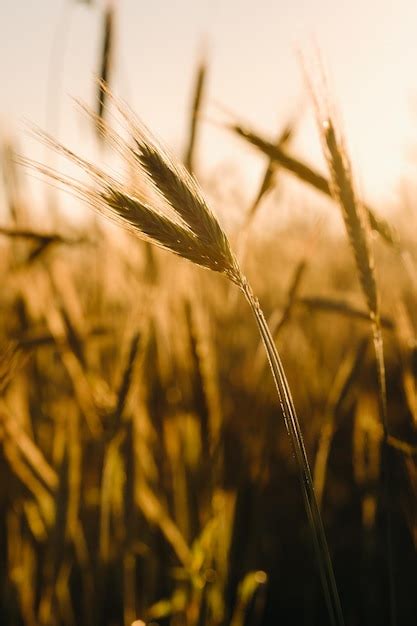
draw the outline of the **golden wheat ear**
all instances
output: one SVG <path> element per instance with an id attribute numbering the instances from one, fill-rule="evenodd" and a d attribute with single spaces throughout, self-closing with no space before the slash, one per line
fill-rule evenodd
<path id="1" fill-rule="evenodd" d="M 230 275 L 234 272 L 233 259 L 224 258 L 221 250 L 214 246 L 208 247 L 202 243 L 194 233 L 161 213 L 150 206 L 114 187 L 109 187 L 100 193 L 103 203 L 113 211 L 117 217 L 127 221 L 136 233 L 156 244 L 182 257 L 208 269 Z"/>
<path id="2" fill-rule="evenodd" d="M 338 136 L 334 123 L 330 116 L 326 116 L 321 124 L 322 130 L 322 139 L 328 164 L 331 174 L 331 185 L 333 194 L 340 206 L 351 246 L 354 253 L 359 277 L 371 317 L 375 318 L 379 316 L 379 301 L 376 282 L 374 258 L 370 244 L 370 225 L 361 203 L 355 191 L 350 164 L 342 141 Z"/>
<path id="3" fill-rule="evenodd" d="M 134 186 L 127 189 L 124 183 L 87 160 L 83 159 L 41 131 L 35 131 L 36 135 L 52 149 L 62 154 L 79 167 L 89 176 L 85 184 L 28 159 L 20 159 L 21 163 L 60 183 L 71 192 L 85 201 L 100 213 L 116 222 L 134 234 L 210 270 L 222 273 L 235 283 L 239 281 L 240 272 L 226 236 L 215 217 L 206 204 L 197 184 L 184 169 L 173 164 L 169 157 L 158 148 L 156 140 L 148 139 L 149 132 L 139 135 L 139 124 L 132 121 L 126 108 L 122 113 L 135 131 L 132 146 L 113 130 L 105 129 L 103 120 L 96 119 L 106 138 L 122 157 L 126 157 L 135 164 L 142 176 L 141 183 L 145 180 L 151 183 L 152 189 L 147 185 Z M 87 111 L 94 118 L 94 112 Z"/>
<path id="4" fill-rule="evenodd" d="M 180 220 L 186 227 L 190 229 L 205 248 L 208 255 L 212 255 L 218 267 L 233 266 L 233 274 L 236 263 L 227 238 L 217 219 L 207 204 L 196 180 L 182 164 L 178 163 L 168 150 L 137 117 L 129 107 L 112 93 L 108 86 L 101 82 L 101 87 L 105 91 L 108 103 L 112 103 L 128 132 L 130 143 L 126 141 L 102 120 L 97 118 L 93 111 L 82 105 L 81 106 L 97 125 L 106 139 L 121 156 L 128 160 L 133 170 L 139 168 L 143 180 L 147 181 L 156 194 Z"/>
<path id="5" fill-rule="evenodd" d="M 191 178 L 186 169 L 180 165 L 173 162 L 168 155 L 161 152 L 147 139 L 136 135 L 135 140 L 137 147 L 133 152 L 140 166 L 144 171 L 156 189 L 174 209 L 182 219 L 197 236 L 208 242 L 216 241 L 219 237 L 225 237 L 216 219 L 208 207 L 195 180 Z"/>

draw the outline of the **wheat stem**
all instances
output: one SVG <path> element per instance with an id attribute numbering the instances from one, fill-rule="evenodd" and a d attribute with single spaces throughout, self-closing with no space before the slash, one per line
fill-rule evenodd
<path id="1" fill-rule="evenodd" d="M 241 277 L 240 287 L 253 313 L 266 350 L 283 414 L 287 432 L 290 437 L 295 458 L 297 463 L 304 502 L 312 534 L 322 585 L 331 623 L 334 626 L 343 626 L 344 620 L 323 523 L 314 490 L 312 476 L 301 430 L 288 383 L 283 366 L 262 310 L 246 278 Z"/>

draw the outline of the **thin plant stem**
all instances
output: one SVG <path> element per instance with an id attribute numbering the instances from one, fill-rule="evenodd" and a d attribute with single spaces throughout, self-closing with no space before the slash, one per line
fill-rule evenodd
<path id="1" fill-rule="evenodd" d="M 397 621 L 396 593 L 394 571 L 394 556 L 391 507 L 392 499 L 392 481 L 388 465 L 389 461 L 389 445 L 388 441 L 389 435 L 385 364 L 382 332 L 379 319 L 372 320 L 372 333 L 376 360 L 379 392 L 378 396 L 380 408 L 381 421 L 383 429 L 382 452 L 382 488 L 386 498 L 386 536 L 388 571 L 388 581 L 390 604 L 390 622 L 392 626 L 396 626 Z"/>
<path id="2" fill-rule="evenodd" d="M 299 476 L 305 507 L 312 533 L 323 590 L 332 626 L 343 626 L 344 620 L 323 523 L 314 490 L 313 481 L 303 438 L 288 383 L 282 363 L 263 313 L 246 278 L 241 277 L 240 287 L 255 317 L 256 322 L 265 347 L 284 417 L 287 432 L 290 437 L 295 458 L 298 466 Z"/>

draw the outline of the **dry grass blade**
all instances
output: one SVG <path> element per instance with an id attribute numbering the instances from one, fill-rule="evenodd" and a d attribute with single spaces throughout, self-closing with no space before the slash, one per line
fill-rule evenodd
<path id="1" fill-rule="evenodd" d="M 136 495 L 138 505 L 149 522 L 159 528 L 167 541 L 172 547 L 180 562 L 186 570 L 190 570 L 192 563 L 192 554 L 182 534 L 151 489 L 143 481 Z"/>
<path id="2" fill-rule="evenodd" d="M 123 414 L 131 387 L 133 377 L 134 369 L 139 351 L 140 347 L 141 339 L 140 333 L 136 332 L 131 339 L 127 358 L 117 396 L 117 401 L 114 413 L 114 422 L 115 428 Z"/>
<path id="3" fill-rule="evenodd" d="M 395 449 L 402 452 L 408 456 L 413 456 L 417 454 L 417 446 L 410 444 L 399 439 L 391 435 L 389 435 L 387 440 L 389 445 Z"/>
<path id="4" fill-rule="evenodd" d="M 16 166 L 16 154 L 14 145 L 10 141 L 2 146 L 1 164 L 2 174 L 7 203 L 13 223 L 18 223 L 25 214 L 25 212 L 21 195 L 22 184 Z"/>
<path id="5" fill-rule="evenodd" d="M 288 288 L 285 305 L 283 310 L 278 312 L 274 312 L 268 320 L 268 324 L 271 330 L 271 333 L 275 341 L 276 341 L 284 326 L 288 323 L 292 316 L 294 307 L 298 302 L 297 297 L 298 292 L 307 268 L 307 261 L 303 258 L 295 268 Z M 261 341 L 254 358 L 253 363 L 253 370 L 256 374 L 259 381 L 263 375 L 265 362 L 265 354 Z"/>
<path id="6" fill-rule="evenodd" d="M 354 381 L 357 377 L 369 344 L 368 338 L 364 338 L 361 342 L 359 346 L 355 346 L 343 360 L 338 369 L 325 407 L 323 421 L 320 432 L 314 468 L 314 484 L 317 497 L 320 507 L 322 506 L 324 490 L 326 479 L 328 459 L 332 440 L 336 429 L 336 420 L 342 404 Z"/>
<path id="7" fill-rule="evenodd" d="M 269 192 L 273 185 L 277 167 L 277 165 L 273 158 L 269 157 L 269 161 L 259 188 L 254 200 L 251 205 L 246 215 L 245 226 L 247 228 L 253 219 L 261 201 L 265 195 Z M 278 149 L 283 149 L 287 147 L 293 137 L 295 129 L 295 123 L 292 121 L 287 124 L 279 135 L 275 144 Z"/>
<path id="8" fill-rule="evenodd" d="M 117 481 L 118 471 L 121 461 L 120 447 L 125 436 L 124 432 L 120 430 L 113 438 L 106 449 L 104 457 L 101 483 L 100 504 L 99 548 L 100 559 L 105 563 L 110 560 L 112 538 L 111 533 L 111 524 L 112 502 L 114 498 L 115 490 L 119 490 L 120 486 Z"/>
<path id="9" fill-rule="evenodd" d="M 37 503 L 43 519 L 48 526 L 52 525 L 54 518 L 54 501 L 50 491 L 44 485 L 34 474 L 32 469 L 21 457 L 17 452 L 18 448 L 12 439 L 8 438 L 3 441 L 3 447 L 4 457 L 10 467 L 11 471 L 18 479 L 21 484 L 34 499 Z"/>
<path id="10" fill-rule="evenodd" d="M 297 265 L 294 271 L 288 291 L 285 306 L 280 318 L 277 323 L 272 327 L 272 333 L 275 338 L 280 332 L 284 325 L 287 323 L 291 316 L 294 305 L 296 301 L 296 297 L 307 268 L 307 263 L 306 259 L 302 259 Z"/>
<path id="11" fill-rule="evenodd" d="M 345 146 L 331 114 L 329 104 L 311 88 L 313 99 L 315 104 L 317 120 L 324 153 L 331 174 L 331 192 L 340 207 L 349 239 L 355 258 L 357 271 L 368 308 L 371 321 L 373 340 L 377 366 L 380 415 L 384 435 L 383 440 L 383 480 L 387 501 L 391 503 L 391 487 L 387 464 L 388 417 L 385 366 L 382 331 L 380 319 L 379 296 L 377 288 L 373 254 L 370 243 L 370 228 L 369 217 L 355 190 L 352 171 Z M 391 514 L 388 507 L 387 516 L 387 532 L 388 572 L 390 595 L 391 625 L 396 625 L 396 602 L 393 569 L 393 555 Z"/>
<path id="12" fill-rule="evenodd" d="M 268 579 L 267 574 L 263 571 L 256 571 L 254 572 L 249 572 L 244 578 L 239 585 L 235 609 L 231 621 L 231 626 L 244 626 L 247 608 L 250 602 L 260 586 L 267 584 Z"/>
<path id="13" fill-rule="evenodd" d="M 0 395 L 3 395 L 8 386 L 12 381 L 17 372 L 21 369 L 25 361 L 25 357 L 22 353 L 20 342 L 16 341 L 9 341 L 0 357 Z"/>
<path id="14" fill-rule="evenodd" d="M 55 339 L 51 333 L 45 332 L 39 332 L 15 337 L 16 344 L 20 350 L 27 351 L 43 347 L 53 346 L 59 343 L 58 339 Z M 81 338 L 85 341 L 96 337 L 99 338 L 108 336 L 110 332 L 109 329 L 101 326 L 93 326 L 87 334 Z M 63 340 L 58 347 L 64 347 L 65 343 L 65 338 Z M 0 374 L 0 389 L 1 387 L 1 372 Z"/>
<path id="15" fill-rule="evenodd" d="M 98 84 L 97 103 L 97 116 L 99 120 L 103 119 L 106 101 L 107 91 L 104 86 L 108 84 L 112 60 L 112 54 L 114 43 L 114 33 L 115 11 L 113 6 L 110 2 L 105 10 L 101 58 L 100 79 Z M 97 127 L 98 136 L 101 137 L 101 127 L 99 124 Z"/>
<path id="16" fill-rule="evenodd" d="M 17 420 L 11 416 L 5 404 L 0 403 L 0 422 L 6 438 L 14 445 L 25 462 L 51 492 L 55 490 L 58 482 L 56 473 L 47 461 L 39 448 L 24 430 Z"/>
<path id="17" fill-rule="evenodd" d="M 85 238 L 77 238 L 71 239 L 57 233 L 44 233 L 37 231 L 26 229 L 8 228 L 10 227 L 0 226 L 0 234 L 12 238 L 19 238 L 32 240 L 41 242 L 42 243 L 61 243 L 71 245 L 75 245 L 84 242 Z"/>
<path id="18" fill-rule="evenodd" d="M 65 317 L 57 304 L 53 286 L 50 275 L 42 270 L 33 273 L 31 282 L 21 280 L 21 290 L 25 297 L 32 303 L 38 303 L 41 307 L 46 323 L 60 353 L 62 362 L 68 373 L 74 387 L 74 391 L 91 432 L 98 436 L 102 433 L 102 424 L 95 405 L 90 386 L 81 362 L 77 356 L 71 348 Z"/>
<path id="19" fill-rule="evenodd" d="M 408 406 L 411 414 L 414 426 L 417 426 L 417 392 L 415 376 L 413 371 L 412 360 L 413 350 L 416 344 L 416 339 L 411 319 L 404 302 L 400 301 L 396 307 L 396 332 L 398 341 L 400 356 L 402 363 L 402 375 L 403 387 Z"/>
<path id="20" fill-rule="evenodd" d="M 327 179 L 312 168 L 301 161 L 292 156 L 280 146 L 275 145 L 263 138 L 258 134 L 247 128 L 237 125 L 232 125 L 227 128 L 240 136 L 269 157 L 272 161 L 293 174 L 302 181 L 312 186 L 319 191 L 330 197 L 332 196 L 330 183 Z M 379 234 L 387 243 L 396 248 L 400 247 L 398 236 L 388 222 L 375 214 L 374 210 L 367 206 L 365 206 L 371 228 Z"/>
<path id="21" fill-rule="evenodd" d="M 338 298 L 318 296 L 306 296 L 295 299 L 296 304 L 308 308 L 306 309 L 314 310 L 342 315 L 351 318 L 366 321 L 369 323 L 370 319 L 369 312 L 355 307 L 346 300 Z M 380 318 L 381 326 L 386 329 L 393 330 L 395 326 L 393 320 L 389 317 L 381 315 Z"/>
<path id="22" fill-rule="evenodd" d="M 271 189 L 274 185 L 276 177 L 277 163 L 269 156 L 269 161 L 259 188 L 255 197 L 245 216 L 240 235 L 240 239 L 237 244 L 239 262 L 243 265 L 248 248 L 248 238 L 250 227 L 256 215 L 259 206 L 263 198 Z M 294 133 L 294 123 L 288 123 L 280 134 L 277 140 L 276 145 L 278 149 L 284 148 L 290 141 Z"/>
<path id="23" fill-rule="evenodd" d="M 0 229 L 0 234 L 10 238 L 12 240 L 21 239 L 26 240 L 32 243 L 31 248 L 24 259 L 16 263 L 16 268 L 22 269 L 35 261 L 53 246 L 58 244 L 71 245 L 80 245 L 88 240 L 82 237 L 76 238 L 72 238 L 66 237 L 57 233 L 44 233 L 28 229 L 24 229 L 10 228 L 2 226 Z"/>
<path id="24" fill-rule="evenodd" d="M 210 450 L 213 455 L 219 443 L 222 420 L 222 413 L 218 385 L 218 375 L 215 348 L 210 326 L 210 321 L 205 308 L 205 303 L 193 298 L 185 302 L 185 310 L 187 322 L 187 327 L 189 331 L 190 350 L 194 365 L 196 390 L 201 409 L 208 419 L 206 424 Z"/>
<path id="25" fill-rule="evenodd" d="M 195 161 L 195 148 L 197 143 L 199 118 L 204 96 L 207 74 L 207 63 L 205 59 L 202 59 L 197 69 L 194 94 L 190 119 L 188 145 L 185 154 L 184 162 L 186 167 L 191 174 L 195 168 L 194 159 Z"/>

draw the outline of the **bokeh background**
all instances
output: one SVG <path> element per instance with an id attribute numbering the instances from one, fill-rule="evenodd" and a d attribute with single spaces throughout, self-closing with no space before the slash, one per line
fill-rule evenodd
<path id="1" fill-rule="evenodd" d="M 329 69 L 334 96 L 341 109 L 347 137 L 366 193 L 372 194 L 371 199 L 393 201 L 398 181 L 413 164 L 410 152 L 416 139 L 415 126 L 416 89 L 414 75 L 416 59 L 415 28 L 417 9 L 413 0 L 402 0 L 394 6 L 389 0 L 345 3 L 336 6 L 327 1 L 279 3 L 263 0 L 255 7 L 250 0 L 206 1 L 177 0 L 174 4 L 158 0 L 146 5 L 135 0 L 116 1 L 117 10 L 114 59 L 114 79 L 122 96 L 129 100 L 150 127 L 175 149 L 183 147 L 190 90 L 197 56 L 206 48 L 210 61 L 210 104 L 220 103 L 258 126 L 261 131 L 275 133 L 284 121 L 299 112 L 301 129 L 296 141 L 303 155 L 321 158 L 315 126 L 312 122 L 297 54 L 318 45 Z M 101 48 L 101 15 L 106 2 L 44 0 L 35 3 L 3 0 L 0 29 L 3 53 L 0 67 L 5 84 L 0 110 L 4 124 L 20 131 L 24 119 L 55 130 L 62 139 L 72 139 L 79 128 L 72 98 L 77 97 L 90 103 L 95 97 L 94 78 L 98 73 L 97 61 Z M 253 185 L 260 159 L 250 159 L 241 148 L 222 133 L 204 126 L 204 149 L 200 158 L 209 165 L 231 159 L 239 166 L 245 162 L 248 183 Z"/>
<path id="2" fill-rule="evenodd" d="M 30 2 L 3 0 L 0 7 L 1 74 L 0 115 L 1 172 L 0 197 L 0 269 L 2 276 L 0 332 L 0 623 L 9 626 L 129 626 L 133 623 L 181 626 L 249 626 L 329 624 L 293 455 L 263 347 L 248 305 L 226 278 L 198 268 L 110 225 L 73 195 L 63 193 L 33 167 L 22 167 L 22 156 L 82 179 L 74 165 L 47 150 L 32 129 L 38 127 L 102 167 L 112 168 L 128 187 L 141 184 L 140 174 L 115 156 L 76 100 L 82 101 L 110 125 L 117 122 L 116 110 L 96 81 L 101 77 L 197 177 L 258 296 L 282 357 L 301 422 L 346 624 L 413 624 L 417 613 L 415 583 L 417 572 L 417 469 L 416 221 L 415 217 L 417 6 L 412 0 L 352 2 L 192 1 L 78 0 Z M 352 162 L 355 186 L 374 218 L 368 233 L 374 255 L 381 306 L 388 398 L 389 437 L 384 439 L 370 317 L 339 207 L 328 194 L 329 175 L 306 75 L 333 107 Z M 387 524 L 391 524 L 392 558 L 387 547 Z M 319 84 L 325 66 L 328 85 Z"/>

